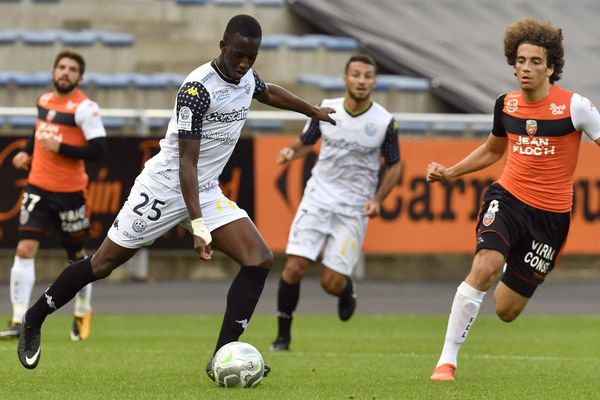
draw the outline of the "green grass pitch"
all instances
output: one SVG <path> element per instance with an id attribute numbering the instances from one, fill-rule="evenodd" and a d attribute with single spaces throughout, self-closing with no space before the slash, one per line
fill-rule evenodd
<path id="1" fill-rule="evenodd" d="M 94 316 L 91 339 L 83 343 L 73 343 L 68 340 L 69 316 L 49 316 L 43 331 L 41 360 L 37 369 L 30 371 L 21 367 L 16 355 L 16 341 L 0 342 L 0 399 L 279 399 L 369 399 L 589 399 L 598 396 L 598 372 L 600 368 L 600 317 L 523 316 L 509 325 L 492 316 L 479 316 L 461 353 L 456 382 L 431 382 L 428 378 L 440 352 L 446 325 L 447 316 L 356 316 L 347 323 L 340 322 L 336 316 L 297 316 L 294 321 L 292 351 L 287 353 L 269 353 L 268 346 L 275 334 L 275 316 L 256 315 L 241 339 L 256 345 L 272 368 L 272 373 L 253 389 L 222 389 L 206 377 L 204 367 L 213 347 L 221 320 L 221 316 Z"/>

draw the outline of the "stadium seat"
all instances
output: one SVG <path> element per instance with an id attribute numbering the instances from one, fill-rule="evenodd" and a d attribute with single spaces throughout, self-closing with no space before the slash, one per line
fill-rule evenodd
<path id="1" fill-rule="evenodd" d="M 257 6 L 273 6 L 277 7 L 282 6 L 285 4 L 285 0 L 252 0 L 252 3 Z"/>
<path id="2" fill-rule="evenodd" d="M 206 0 L 176 0 L 176 4 L 183 5 L 202 5 L 206 3 L 208 1 Z"/>
<path id="3" fill-rule="evenodd" d="M 391 89 L 394 89 L 408 91 L 428 91 L 430 88 L 430 84 L 428 80 L 424 78 L 410 77 L 409 76 L 393 75 L 381 74 L 377 76 L 377 83 L 389 85 Z"/>
<path id="4" fill-rule="evenodd" d="M 47 72 L 25 73 L 15 72 L 17 73 L 13 73 L 12 79 L 18 87 L 43 87 L 47 86 L 51 84 L 52 80 L 51 74 Z"/>
<path id="5" fill-rule="evenodd" d="M 125 88 L 129 86 L 131 82 L 131 75 L 126 73 L 120 74 L 111 74 L 90 72 L 85 74 L 84 85 L 93 85 L 99 88 Z"/>
<path id="6" fill-rule="evenodd" d="M 433 122 L 431 125 L 431 129 L 436 132 L 461 133 L 466 131 L 468 127 L 466 123 L 462 122 L 448 121 L 442 122 Z"/>
<path id="7" fill-rule="evenodd" d="M 246 0 L 213 0 L 213 1 L 216 5 L 225 6 L 240 6 L 244 5 L 245 1 Z"/>
<path id="8" fill-rule="evenodd" d="M 11 128 L 18 129 L 33 128 L 35 125 L 36 117 L 32 116 L 9 115 L 7 118 L 8 123 Z"/>
<path id="9" fill-rule="evenodd" d="M 428 130 L 428 124 L 423 122 L 409 121 L 405 121 L 399 120 L 397 121 L 398 125 L 398 129 L 401 133 L 404 132 L 424 132 Z"/>
<path id="10" fill-rule="evenodd" d="M 341 76 L 329 76 L 317 74 L 301 74 L 298 78 L 298 83 L 301 85 L 305 85 L 316 86 L 324 90 L 346 90 Z"/>
<path id="11" fill-rule="evenodd" d="M 304 36 L 307 37 L 317 39 L 321 45 L 330 50 L 347 51 L 354 51 L 358 49 L 358 42 L 355 38 L 335 36 L 316 34 L 310 34 Z"/>
<path id="12" fill-rule="evenodd" d="M 138 73 L 133 73 L 129 75 L 133 86 L 139 89 L 148 89 L 165 88 L 170 85 L 170 77 L 159 74 L 150 75 Z"/>
<path id="13" fill-rule="evenodd" d="M 274 49 L 286 45 L 288 41 L 293 35 L 287 34 L 269 34 L 262 37 L 261 45 L 261 49 Z"/>
<path id="14" fill-rule="evenodd" d="M 14 73 L 11 71 L 0 71 L 0 86 L 7 86 L 14 81 L 14 77 L 13 79 Z"/>
<path id="15" fill-rule="evenodd" d="M 64 44 L 68 46 L 91 46 L 96 42 L 97 38 L 97 34 L 93 31 L 89 30 L 81 31 L 75 31 L 63 30 L 58 33 L 58 39 Z"/>
<path id="16" fill-rule="evenodd" d="M 320 38 L 307 35 L 301 36 L 291 36 L 287 39 L 286 43 L 289 48 L 298 50 L 311 49 L 317 49 L 321 44 L 321 40 Z"/>
<path id="17" fill-rule="evenodd" d="M 33 31 L 25 30 L 21 32 L 20 39 L 26 44 L 31 45 L 46 46 L 53 45 L 57 41 L 58 37 L 58 30 L 45 30 Z"/>
<path id="18" fill-rule="evenodd" d="M 32 0 L 33 3 L 57 3 L 61 1 L 62 0 Z"/>
<path id="19" fill-rule="evenodd" d="M 9 45 L 14 44 L 19 37 L 20 35 L 20 30 L 12 29 L 8 29 L 10 30 L 4 30 L 0 31 L 0 45 Z"/>
<path id="20" fill-rule="evenodd" d="M 157 73 L 153 75 L 156 77 L 160 77 L 160 79 L 166 79 L 169 86 L 180 87 L 184 81 L 186 77 L 186 75 L 174 73 Z"/>
<path id="21" fill-rule="evenodd" d="M 102 117 L 102 121 L 105 128 L 108 129 L 120 129 L 124 128 L 127 124 L 127 120 L 126 118 L 118 117 Z"/>
<path id="22" fill-rule="evenodd" d="M 95 32 L 102 43 L 107 46 L 122 47 L 126 47 L 134 45 L 134 36 L 128 33 L 114 32 L 109 31 L 97 30 Z"/>

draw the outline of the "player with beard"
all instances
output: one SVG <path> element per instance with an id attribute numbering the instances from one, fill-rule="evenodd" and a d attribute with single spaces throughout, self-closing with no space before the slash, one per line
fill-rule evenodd
<path id="1" fill-rule="evenodd" d="M 97 252 L 90 258 L 71 264 L 26 313 L 18 348 L 19 359 L 24 367 L 31 369 L 36 367 L 40 358 L 41 328 L 46 316 L 63 306 L 83 287 L 89 283 L 106 277 L 129 259 L 142 247 L 150 245 L 159 237 L 180 223 L 193 234 L 193 245 L 202 260 L 211 260 L 214 248 L 226 254 L 239 264 L 240 268 L 229 289 L 224 317 L 213 354 L 225 344 L 237 341 L 248 325 L 261 294 L 272 262 L 272 254 L 246 212 L 224 196 L 219 186 L 219 177 L 230 157 L 238 140 L 253 98 L 270 106 L 299 112 L 312 118 L 336 124 L 328 114 L 335 111 L 329 107 L 315 107 L 276 85 L 264 82 L 252 67 L 258 55 L 262 37 L 261 25 L 252 16 L 238 14 L 228 22 L 220 45 L 221 53 L 216 59 L 199 67 L 188 75 L 179 90 L 165 137 L 160 142 L 160 152 L 145 163 L 144 169 L 137 178 L 126 201 Z M 205 369 L 210 378 L 214 380 L 210 359 Z"/>
<path id="2" fill-rule="evenodd" d="M 23 317 L 28 307 L 35 280 L 35 258 L 40 245 L 40 240 L 52 227 L 62 233 L 62 244 L 71 263 L 86 258 L 83 246 L 89 230 L 89 213 L 86 204 L 85 192 L 88 184 L 88 177 L 85 170 L 84 160 L 96 161 L 103 160 L 107 155 L 106 133 L 101 120 L 99 107 L 79 89 L 85 70 L 85 61 L 82 55 L 73 51 L 66 50 L 59 53 L 55 60 L 52 75 L 54 90 L 40 96 L 37 102 L 38 113 L 34 132 L 23 149 L 13 157 L 13 164 L 17 169 L 29 170 L 28 180 L 24 189 L 20 215 L 16 253 L 10 276 L 10 288 L 13 316 L 6 330 L 0 332 L 0 339 L 11 339 L 19 336 Z M 82 288 L 77 294 L 75 302 L 74 320 L 69 337 L 75 341 L 87 339 L 90 332 L 92 283 Z"/>
<path id="3" fill-rule="evenodd" d="M 321 141 L 320 152 L 290 230 L 286 251 L 287 259 L 279 284 L 277 305 L 278 309 L 278 334 L 270 349 L 274 351 L 290 350 L 292 316 L 299 301 L 300 283 L 309 267 L 314 263 L 322 250 L 321 285 L 326 292 L 338 298 L 338 316 L 343 321 L 350 319 L 356 309 L 356 287 L 351 277 L 353 271 L 358 262 L 369 218 L 380 216 L 381 204 L 399 179 L 401 172 L 397 127 L 393 116 L 370 98 L 376 79 L 376 64 L 371 57 L 364 55 L 354 55 L 346 63 L 344 77 L 346 92 L 344 98 L 324 99 L 321 105 L 336 109 L 334 116 L 337 126 L 327 125 L 314 118 L 307 123 L 302 134 L 291 146 L 281 149 L 275 161 L 282 165 L 307 155 L 320 137 Z M 382 157 L 385 166 L 382 176 L 378 180 Z"/>

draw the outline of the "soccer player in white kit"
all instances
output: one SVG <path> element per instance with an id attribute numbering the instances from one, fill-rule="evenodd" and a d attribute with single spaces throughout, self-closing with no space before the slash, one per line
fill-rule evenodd
<path id="1" fill-rule="evenodd" d="M 316 260 L 322 248 L 321 285 L 326 292 L 338 297 L 338 316 L 343 321 L 350 319 L 356 307 L 355 285 L 351 277 L 353 270 L 358 262 L 369 219 L 380 215 L 381 204 L 399 179 L 401 171 L 397 126 L 393 116 L 380 105 L 371 100 L 371 93 L 375 85 L 376 65 L 371 57 L 364 55 L 355 55 L 350 58 L 345 67 L 344 80 L 346 88 L 345 97 L 323 100 L 322 105 L 334 108 L 337 125 L 324 124 L 314 118 L 308 121 L 302 133 L 292 146 L 283 148 L 278 154 L 276 161 L 283 164 L 308 154 L 317 140 L 321 138 L 320 154 L 314 167 L 290 230 L 286 252 L 288 258 L 279 283 L 278 296 L 278 334 L 270 349 L 274 351 L 290 350 L 292 315 L 299 301 L 300 283 L 307 270 Z M 378 188 L 378 175 L 382 156 L 386 165 Z"/>
<path id="2" fill-rule="evenodd" d="M 299 112 L 313 118 L 335 124 L 328 114 L 336 111 L 328 107 L 314 107 L 276 85 L 264 83 L 252 68 L 259 51 L 262 34 L 260 24 L 250 15 L 237 15 L 229 21 L 220 44 L 221 53 L 217 59 L 201 66 L 188 75 L 179 91 L 165 138 L 160 141 L 161 151 L 146 163 L 145 168 L 137 178 L 126 202 L 116 218 L 106 238 L 96 253 L 90 258 L 71 264 L 25 314 L 18 349 L 19 359 L 24 367 L 31 369 L 36 367 L 40 359 L 41 326 L 46 316 L 64 305 L 87 283 L 104 278 L 134 255 L 139 248 L 152 244 L 154 240 L 178 224 L 183 224 L 193 235 L 194 247 L 202 259 L 210 260 L 213 246 L 239 263 L 241 267 L 228 292 L 226 310 L 215 350 L 230 342 L 237 341 L 249 322 L 262 291 L 272 260 L 272 254 L 245 211 L 223 195 L 218 184 L 218 179 L 236 144 L 253 98 L 272 106 Z M 213 379 L 209 361 L 206 372 Z"/>

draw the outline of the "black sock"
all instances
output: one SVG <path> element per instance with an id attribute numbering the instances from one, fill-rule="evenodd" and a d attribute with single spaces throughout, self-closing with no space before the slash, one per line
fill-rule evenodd
<path id="1" fill-rule="evenodd" d="M 348 298 L 352 296 L 353 292 L 353 282 L 351 277 L 349 276 L 345 276 L 346 278 L 346 285 L 340 294 L 337 295 L 337 297 L 342 298 Z"/>
<path id="2" fill-rule="evenodd" d="M 91 258 L 87 257 L 79 261 L 75 262 L 70 265 L 61 273 L 53 284 L 42 295 L 35 304 L 30 307 L 25 316 L 26 323 L 39 329 L 48 315 L 60 308 L 71 300 L 77 293 L 82 288 L 94 280 L 91 268 Z"/>
<path id="3" fill-rule="evenodd" d="M 214 354 L 224 345 L 231 342 L 237 341 L 249 322 L 262 292 L 269 269 L 258 267 L 248 267 L 242 266 L 240 270 L 232 282 L 227 297 L 227 304 L 225 313 L 219 336 Z"/>
<path id="4" fill-rule="evenodd" d="M 277 337 L 289 342 L 291 341 L 291 325 L 293 317 L 292 315 L 296 308 L 299 300 L 300 287 L 300 283 L 293 284 L 289 284 L 281 278 L 279 282 L 277 302 L 278 318 L 278 333 Z"/>

